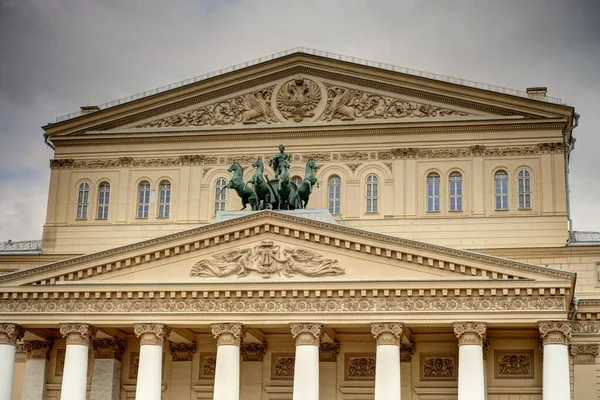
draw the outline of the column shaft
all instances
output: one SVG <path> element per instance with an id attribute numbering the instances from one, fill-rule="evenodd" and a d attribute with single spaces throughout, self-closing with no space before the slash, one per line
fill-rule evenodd
<path id="1" fill-rule="evenodd" d="M 486 335 L 487 327 L 485 323 L 465 322 L 454 324 L 454 332 L 458 339 L 459 344 L 458 393 L 458 400 L 482 400 L 486 398 L 486 389 L 484 373 L 483 350 L 483 345 Z"/>
<path id="2" fill-rule="evenodd" d="M 61 391 L 61 400 L 86 400 L 87 394 L 87 383 L 88 357 L 90 340 L 96 335 L 96 329 L 92 326 L 88 324 L 76 323 L 60 324 L 60 332 L 66 339 L 66 348 L 65 361 Z"/>
<path id="3" fill-rule="evenodd" d="M 552 321 L 548 322 L 540 322 L 539 329 L 543 342 L 543 351 L 544 355 L 543 366 L 543 400 L 566 400 L 570 399 L 570 383 L 568 342 L 571 335 L 571 326 L 570 322 L 562 321 Z"/>
<path id="4" fill-rule="evenodd" d="M 296 340 L 296 346 L 293 387 L 293 400 L 319 400 L 319 347 L 322 327 L 320 324 L 302 323 L 300 324 L 290 324 L 293 336 Z"/>
<path id="5" fill-rule="evenodd" d="M 400 343 L 403 330 L 403 325 L 398 323 L 384 322 L 386 323 L 375 323 L 371 325 L 371 331 L 376 340 L 377 346 L 376 357 L 375 400 L 401 400 L 401 394 L 400 355 Z"/>
<path id="6" fill-rule="evenodd" d="M 164 339 L 170 335 L 170 329 L 163 324 L 145 323 L 134 325 L 134 332 L 140 339 L 140 347 L 139 366 L 136 387 L 136 400 L 161 400 L 162 386 L 162 357 Z"/>
<path id="7" fill-rule="evenodd" d="M 211 331 L 213 335 L 217 340 L 217 354 L 213 400 L 239 400 L 240 396 L 240 344 L 245 334 L 245 330 L 241 323 L 224 323 L 211 325 Z"/>
<path id="8" fill-rule="evenodd" d="M 0 400 L 11 400 L 12 396 L 16 350 L 16 342 L 22 338 L 24 334 L 24 329 L 18 325 L 11 323 L 0 323 Z"/>

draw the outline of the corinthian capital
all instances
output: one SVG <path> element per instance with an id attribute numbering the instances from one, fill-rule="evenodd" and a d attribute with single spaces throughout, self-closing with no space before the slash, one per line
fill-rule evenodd
<path id="1" fill-rule="evenodd" d="M 540 335 L 543 341 L 543 345 L 550 344 L 560 344 L 567 345 L 570 338 L 571 338 L 572 328 L 571 323 L 567 321 L 546 321 L 539 323 L 539 329 Z"/>
<path id="2" fill-rule="evenodd" d="M 148 323 L 140 323 L 138 324 L 134 324 L 134 332 L 137 337 L 140 338 L 140 345 L 151 345 L 162 346 L 166 338 L 168 338 L 172 330 L 164 324 Z"/>
<path id="3" fill-rule="evenodd" d="M 454 332 L 458 339 L 459 345 L 478 345 L 483 346 L 483 343 L 486 336 L 487 326 L 485 323 L 469 322 L 460 322 L 454 324 Z"/>
<path id="4" fill-rule="evenodd" d="M 122 354 L 126 351 L 127 345 L 126 341 L 118 339 L 113 339 L 105 338 L 103 339 L 97 339 L 92 341 L 92 347 L 94 351 L 95 355 L 95 359 L 110 359 L 121 360 Z"/>
<path id="5" fill-rule="evenodd" d="M 371 323 L 371 332 L 375 338 L 377 345 L 395 345 L 399 347 L 404 326 L 401 323 L 384 322 L 380 323 Z"/>
<path id="6" fill-rule="evenodd" d="M 241 323 L 222 323 L 220 324 L 215 324 L 211 325 L 211 331 L 215 339 L 217 339 L 217 345 L 234 345 L 239 346 L 245 335 L 246 331 L 244 327 Z"/>
<path id="7" fill-rule="evenodd" d="M 35 341 L 31 341 L 23 343 L 22 349 L 27 355 L 27 359 L 48 359 L 50 350 L 52 348 L 53 342 L 52 340 L 47 340 L 43 341 L 37 340 Z"/>
<path id="8" fill-rule="evenodd" d="M 25 331 L 22 327 L 16 324 L 12 323 L 0 323 L 0 344 L 8 344 L 16 346 L 16 341 L 21 339 L 24 335 Z"/>
<path id="9" fill-rule="evenodd" d="M 574 363 L 579 365 L 583 364 L 587 364 L 594 365 L 598 356 L 600 352 L 600 344 L 570 344 L 570 354 L 573 358 Z"/>
<path id="10" fill-rule="evenodd" d="M 322 331 L 322 324 L 304 323 L 290 323 L 291 332 L 293 336 L 296 340 L 296 346 L 301 345 L 313 345 L 318 346 L 320 342 Z"/>
<path id="11" fill-rule="evenodd" d="M 62 336 L 66 338 L 66 344 L 84 345 L 89 346 L 90 340 L 94 338 L 96 334 L 97 330 L 92 325 L 85 323 L 65 323 L 60 325 L 60 332 Z"/>

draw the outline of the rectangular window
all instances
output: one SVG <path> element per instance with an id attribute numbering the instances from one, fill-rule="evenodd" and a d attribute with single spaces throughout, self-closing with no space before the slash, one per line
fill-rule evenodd
<path id="1" fill-rule="evenodd" d="M 139 185 L 138 197 L 138 201 L 137 218 L 142 219 L 147 219 L 149 215 L 150 191 L 150 183 L 143 183 Z"/>
<path id="2" fill-rule="evenodd" d="M 439 174 L 433 173 L 428 176 L 427 181 L 427 212 L 440 212 L 440 179 Z"/>
<path id="3" fill-rule="evenodd" d="M 450 188 L 450 211 L 462 211 L 462 176 L 458 173 L 454 173 L 450 175 L 449 190 Z"/>
<path id="4" fill-rule="evenodd" d="M 98 196 L 98 206 L 97 219 L 104 220 L 108 219 L 108 215 L 110 195 L 110 186 L 107 184 L 102 184 L 99 189 Z"/>
<path id="5" fill-rule="evenodd" d="M 502 171 L 498 171 L 495 176 L 495 210 L 508 210 L 508 175 Z"/>

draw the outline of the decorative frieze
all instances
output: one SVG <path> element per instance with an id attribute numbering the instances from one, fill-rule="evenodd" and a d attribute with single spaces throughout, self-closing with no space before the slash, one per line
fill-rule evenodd
<path id="1" fill-rule="evenodd" d="M 195 342 L 189 344 L 187 343 L 177 343 L 169 342 L 169 347 L 172 357 L 173 361 L 191 361 L 196 351 L 197 347 Z"/>
<path id="2" fill-rule="evenodd" d="M 458 358 L 456 354 L 421 354 L 420 361 L 420 379 L 423 381 L 452 381 L 457 380 L 458 374 L 457 362 Z"/>
<path id="3" fill-rule="evenodd" d="M 324 342 L 320 344 L 319 349 L 319 362 L 336 362 L 340 349 L 340 343 L 336 341 L 334 342 Z"/>
<path id="4" fill-rule="evenodd" d="M 242 360 L 246 362 L 262 362 L 267 350 L 267 342 L 261 343 L 241 343 L 241 349 Z"/>
<path id="5" fill-rule="evenodd" d="M 546 322 L 539 322 L 539 331 L 544 345 L 549 344 L 560 344 L 567 345 L 571 337 L 572 331 L 572 326 L 570 322 L 566 321 L 550 321 Z"/>
<path id="6" fill-rule="evenodd" d="M 150 345 L 163 346 L 164 340 L 168 338 L 172 330 L 164 324 L 148 323 L 138 323 L 134 325 L 134 332 L 136 336 L 140 339 L 140 345 Z"/>
<path id="7" fill-rule="evenodd" d="M 295 358 L 295 353 L 271 353 L 271 379 L 276 380 L 292 380 L 294 376 Z"/>
<path id="8" fill-rule="evenodd" d="M 102 339 L 94 339 L 92 342 L 92 348 L 94 351 L 95 359 L 112 359 L 121 361 L 122 356 L 127 348 L 127 342 L 120 339 L 116 339 L 104 338 Z"/>
<path id="9" fill-rule="evenodd" d="M 384 323 L 371 323 L 371 332 L 376 340 L 376 345 L 394 345 L 399 346 L 401 339 L 404 326 L 400 323 L 382 322 Z"/>
<path id="10" fill-rule="evenodd" d="M 53 340 L 43 340 L 45 341 L 38 340 L 33 341 L 27 341 L 22 344 L 22 351 L 26 354 L 28 359 L 49 359 L 50 351 L 53 345 Z"/>
<path id="11" fill-rule="evenodd" d="M 410 344 L 401 343 L 400 346 L 400 356 L 401 362 L 411 362 L 413 356 L 415 352 L 416 347 L 415 343 L 408 343 Z"/>
<path id="12" fill-rule="evenodd" d="M 322 331 L 322 324 L 306 323 L 291 323 L 290 326 L 293 337 L 296 341 L 296 346 L 303 345 L 313 345 L 318 346 L 320 342 Z"/>
<path id="13" fill-rule="evenodd" d="M 67 323 L 63 324 L 60 324 L 60 332 L 63 337 L 66 338 L 66 344 L 81 345 L 89 346 L 91 340 L 95 337 L 97 330 L 96 328 L 89 324 L 83 323 Z"/>
<path id="14" fill-rule="evenodd" d="M 495 358 L 495 379 L 530 379 L 534 378 L 534 355 L 533 350 L 497 350 L 494 352 Z"/>
<path id="15" fill-rule="evenodd" d="M 16 342 L 22 339 L 24 335 L 25 331 L 21 326 L 13 323 L 0 323 L 0 344 L 8 344 L 16 346 Z"/>
<path id="16" fill-rule="evenodd" d="M 375 380 L 376 364 L 376 356 L 372 353 L 345 353 L 344 367 L 345 373 L 345 380 Z"/>
<path id="17" fill-rule="evenodd" d="M 364 161 L 369 160 L 369 153 L 367 152 L 361 152 L 355 151 L 357 152 L 348 152 L 340 153 L 339 156 L 339 160 L 344 161 Z"/>
<path id="18" fill-rule="evenodd" d="M 222 323 L 220 324 L 215 324 L 211 325 L 211 330 L 212 334 L 217 341 L 217 346 L 224 345 L 235 345 L 239 346 L 241 342 L 245 336 L 246 331 L 242 324 L 238 323 Z"/>
<path id="19" fill-rule="evenodd" d="M 216 353 L 200 353 L 200 358 L 199 379 L 214 379 L 216 371 Z"/>
<path id="20" fill-rule="evenodd" d="M 275 274 L 291 277 L 297 274 L 312 277 L 317 277 L 341 275 L 345 273 L 344 269 L 339 266 L 337 260 L 326 258 L 314 251 L 303 248 L 294 248 L 286 247 L 282 249 L 280 245 L 276 244 L 271 240 L 266 240 L 251 248 L 238 248 L 214 254 L 211 259 L 196 262 L 191 269 L 190 276 L 197 277 L 224 277 L 234 275 L 241 277 L 246 276 L 253 271 L 261 274 L 263 278 L 269 278 Z"/>
<path id="21" fill-rule="evenodd" d="M 596 365 L 596 359 L 599 355 L 600 351 L 600 345 L 596 343 L 591 344 L 576 343 L 578 344 L 570 344 L 570 354 L 573 359 L 573 363 L 581 365 Z"/>
<path id="22" fill-rule="evenodd" d="M 464 345 L 478 345 L 483 346 L 483 342 L 486 336 L 487 325 L 485 323 L 469 322 L 454 323 L 454 332 L 458 339 L 459 346 Z"/>

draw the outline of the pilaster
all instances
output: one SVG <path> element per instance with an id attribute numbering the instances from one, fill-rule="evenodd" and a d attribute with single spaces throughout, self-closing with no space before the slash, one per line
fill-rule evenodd
<path id="1" fill-rule="evenodd" d="M 104 338 L 106 339 L 97 339 L 92 341 L 92 347 L 94 351 L 95 359 L 93 369 L 92 384 L 90 400 L 120 400 L 121 372 L 121 357 L 126 350 L 127 344 L 124 340 Z"/>

